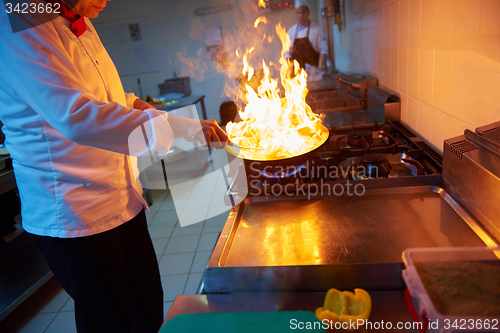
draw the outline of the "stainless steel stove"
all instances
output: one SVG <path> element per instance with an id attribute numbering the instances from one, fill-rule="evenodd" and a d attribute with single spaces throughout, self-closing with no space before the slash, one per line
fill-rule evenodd
<path id="1" fill-rule="evenodd" d="M 371 291 L 402 291 L 406 287 L 401 276 L 403 250 L 413 247 L 494 246 L 499 244 L 500 236 L 497 202 L 500 198 L 500 146 L 478 129 L 476 133 L 449 140 L 445 143 L 444 157 L 399 120 L 399 99 L 390 94 L 382 94 L 376 90 L 371 92 L 381 103 L 367 101 L 337 108 L 315 110 L 324 115 L 324 121 L 330 132 L 329 140 L 308 163 L 280 172 L 265 173 L 242 164 L 231 172 L 236 173 L 225 196 L 227 206 L 239 202 L 232 207 L 203 277 L 205 293 L 262 292 L 323 292 L 332 287 L 345 290 L 361 288 Z M 483 130 L 497 139 L 500 129 L 499 124 Z M 368 98 L 373 87 L 364 89 Z M 489 190 L 484 192 L 478 184 Z"/>
<path id="2" fill-rule="evenodd" d="M 277 186 L 286 186 L 286 192 L 312 186 L 335 185 L 330 182 L 374 180 L 414 177 L 441 178 L 443 158 L 441 154 L 400 121 L 400 99 L 396 94 L 382 90 L 378 87 L 376 79 L 350 74 L 341 74 L 332 78 L 335 84 L 336 90 L 322 91 L 312 86 L 306 100 L 313 110 L 321 116 L 324 124 L 330 131 L 330 138 L 317 152 L 315 157 L 306 163 L 284 170 L 265 172 L 246 166 L 242 163 L 239 169 L 233 169 L 231 176 L 236 174 L 225 196 L 225 203 L 230 206 L 239 201 L 237 197 L 239 192 L 243 192 L 245 196 L 257 196 L 275 189 L 274 193 L 279 192 Z M 245 179 L 240 175 L 246 175 Z"/>
<path id="3" fill-rule="evenodd" d="M 273 188 L 275 194 L 277 185 L 287 186 L 287 192 L 291 191 L 293 187 L 298 188 L 303 185 L 316 184 L 323 186 L 329 182 L 352 180 L 363 180 L 383 178 L 416 177 L 435 175 L 440 176 L 442 168 L 442 156 L 407 127 L 399 121 L 390 121 L 384 124 L 380 123 L 356 125 L 348 127 L 338 128 L 331 127 L 329 140 L 318 150 L 314 158 L 306 163 L 283 170 L 269 172 L 256 169 L 242 163 L 225 197 L 227 206 L 237 201 L 235 197 L 242 187 L 246 187 L 244 193 L 252 196 L 267 193 Z M 243 180 L 241 174 L 246 176 Z"/>

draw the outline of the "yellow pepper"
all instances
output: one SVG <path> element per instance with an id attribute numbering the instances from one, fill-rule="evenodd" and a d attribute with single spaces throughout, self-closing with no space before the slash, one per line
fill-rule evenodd
<path id="1" fill-rule="evenodd" d="M 371 311 L 371 297 L 364 289 L 355 289 L 353 293 L 349 291 L 342 291 L 332 288 L 327 293 L 325 298 L 324 307 L 318 308 L 315 312 L 316 316 L 320 321 L 327 320 L 332 327 L 335 323 L 340 322 L 336 327 L 341 327 L 347 330 L 351 331 L 358 328 L 366 323 Z"/>

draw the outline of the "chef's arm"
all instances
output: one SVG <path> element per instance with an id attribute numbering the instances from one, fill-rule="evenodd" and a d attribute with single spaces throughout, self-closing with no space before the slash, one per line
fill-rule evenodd
<path id="1" fill-rule="evenodd" d="M 129 93 L 125 92 L 126 102 L 126 106 L 134 108 L 136 108 L 141 109 L 135 106 L 136 101 L 138 100 L 143 101 L 137 97 L 134 93 Z M 142 101 L 145 103 L 147 102 Z M 148 102 L 147 104 L 149 104 Z"/>
<path id="2" fill-rule="evenodd" d="M 328 55 L 329 54 L 321 53 L 319 58 L 319 62 L 318 66 L 320 70 L 325 71 L 327 68 L 327 64 L 326 66 Z"/>
<path id="3" fill-rule="evenodd" d="M 184 138 L 188 141 L 198 141 L 204 146 L 215 148 L 224 148 L 226 144 L 229 140 L 227 134 L 223 131 L 215 120 L 196 120 L 196 126 L 189 125 L 188 133 L 188 137 Z M 184 125 L 188 121 L 186 118 L 169 114 L 169 121 L 175 134 L 177 129 L 181 129 L 181 133 L 186 133 Z"/>
<path id="4" fill-rule="evenodd" d="M 228 140 L 228 136 L 220 127 L 215 120 L 203 120 L 191 119 L 172 114 L 168 114 L 168 121 L 176 138 L 183 138 L 188 141 L 192 142 L 195 141 L 199 141 L 202 145 L 215 148 L 222 148 Z M 144 110 L 154 108 L 148 103 L 138 98 L 133 103 L 133 107 L 137 109 Z"/>
<path id="5" fill-rule="evenodd" d="M 326 71 L 327 67 L 326 62 L 327 64 L 328 54 L 328 45 L 324 31 L 321 29 L 318 30 L 317 41 L 320 54 L 319 62 L 318 66 L 322 71 Z"/>
<path id="6" fill-rule="evenodd" d="M 86 85 L 84 80 L 73 65 L 67 52 L 54 32 L 42 25 L 37 27 L 39 35 L 22 31 L 17 33 L 1 32 L 0 59 L 9 59 L 0 63 L 0 78 L 4 84 L 9 86 L 13 99 L 18 99 L 21 106 L 24 102 L 40 116 L 38 121 L 47 123 L 67 138 L 81 145 L 91 146 L 124 154 L 142 154 L 144 150 L 129 151 L 130 134 L 137 129 L 146 128 L 149 151 L 157 151 L 161 154 L 167 153 L 173 140 L 173 132 L 166 117 L 154 109 L 140 110 L 121 105 L 115 102 L 106 102 L 98 100 Z"/>

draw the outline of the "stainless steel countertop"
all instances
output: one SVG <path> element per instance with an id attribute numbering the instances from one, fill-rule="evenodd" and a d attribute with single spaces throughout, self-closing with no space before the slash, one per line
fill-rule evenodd
<path id="1" fill-rule="evenodd" d="M 391 190 L 367 192 L 364 196 L 325 197 L 309 200 L 302 198 L 282 198 L 278 200 L 272 198 L 250 199 L 246 203 L 240 216 L 235 222 L 234 238 L 219 262 L 220 266 L 267 266 L 290 265 L 318 265 L 348 263 L 383 263 L 400 262 L 403 250 L 410 247 L 485 246 L 482 241 L 444 199 L 437 188 L 415 188 L 411 191 L 398 193 Z"/>
<path id="2" fill-rule="evenodd" d="M 405 186 L 402 178 L 399 186 L 382 188 L 368 188 L 363 196 L 344 196 L 327 195 L 314 197 L 310 200 L 305 196 L 288 196 L 249 197 L 232 209 L 203 276 L 206 293 L 261 292 L 305 292 L 326 291 L 332 286 L 346 290 L 361 288 L 371 291 L 403 290 L 405 286 L 401 276 L 403 250 L 413 247 L 439 247 L 496 245 L 495 241 L 440 185 Z"/>

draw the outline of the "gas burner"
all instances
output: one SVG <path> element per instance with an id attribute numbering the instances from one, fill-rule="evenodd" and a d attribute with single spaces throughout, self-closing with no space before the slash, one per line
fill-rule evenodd
<path id="1" fill-rule="evenodd" d="M 284 178 L 288 178 L 298 173 L 303 169 L 308 167 L 308 163 L 307 162 L 295 167 L 295 166 L 287 168 L 288 169 L 278 169 L 280 170 L 274 172 L 270 172 L 263 170 L 251 169 L 254 171 L 258 172 L 262 177 L 267 178 L 277 178 L 279 179 Z"/>
<path id="2" fill-rule="evenodd" d="M 370 146 L 374 141 L 373 136 L 373 132 L 368 130 L 356 130 L 348 133 L 347 134 L 347 142 L 349 146 L 363 146 L 367 145 Z"/>
<path id="3" fill-rule="evenodd" d="M 370 154 L 360 157 L 360 164 L 358 167 L 358 175 L 361 173 L 359 169 L 363 168 L 364 173 L 363 178 L 388 178 L 390 171 L 392 167 L 386 156 L 382 154 L 374 154 Z"/>
<path id="4" fill-rule="evenodd" d="M 346 158 L 347 157 L 357 157 L 373 153 L 380 153 L 384 154 L 391 153 L 395 153 L 398 147 L 398 141 L 387 132 L 386 133 L 385 129 L 373 131 L 364 129 L 353 130 L 345 134 L 338 134 L 333 136 L 329 148 L 338 151 L 339 156 Z"/>
<path id="5" fill-rule="evenodd" d="M 436 175 L 440 175 L 442 170 L 442 156 L 433 149 L 409 129 L 399 122 L 395 121 L 379 126 L 377 124 L 331 129 L 330 137 L 322 149 L 305 164 L 288 170 L 275 168 L 270 168 L 264 172 L 243 164 L 239 167 L 245 170 L 237 173 L 245 178 L 238 177 L 231 187 L 231 195 L 246 187 L 250 196 L 262 196 L 262 188 L 273 188 L 296 184 L 300 186 L 304 184 L 317 184 L 350 180 L 356 180 L 371 181 L 376 178 L 384 184 L 391 178 L 408 177 L 420 177 Z M 228 198 L 225 204 L 232 204 Z"/>
<path id="6" fill-rule="evenodd" d="M 262 170 L 250 167 L 251 166 L 244 166 L 247 177 L 247 183 L 243 186 L 248 186 L 253 189 L 271 187 L 277 185 L 283 185 L 294 184 L 298 180 L 301 170 L 308 169 L 308 163 L 306 162 L 298 166 L 296 166 L 285 168 L 268 168 L 272 170 Z"/>
<path id="7" fill-rule="evenodd" d="M 362 156 L 363 157 L 354 157 L 348 158 L 338 164 L 344 179 L 353 179 L 357 180 L 381 178 L 392 178 L 410 176 L 417 176 L 424 175 L 424 168 L 420 162 L 410 157 L 407 153 L 387 154 L 381 154 L 375 153 Z"/>

